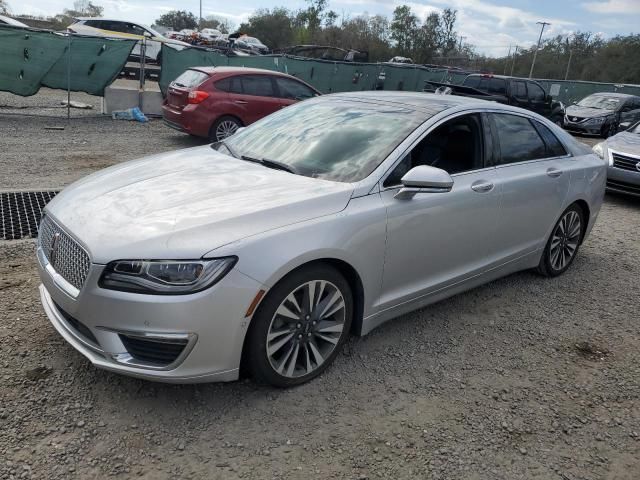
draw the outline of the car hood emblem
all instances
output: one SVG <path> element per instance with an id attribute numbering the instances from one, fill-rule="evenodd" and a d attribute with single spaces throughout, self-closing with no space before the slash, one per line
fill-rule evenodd
<path id="1" fill-rule="evenodd" d="M 58 245 L 60 238 L 60 234 L 61 233 L 57 232 L 52 236 L 50 244 L 48 248 L 49 258 L 49 260 L 52 266 L 55 266 L 55 262 L 56 258 Z"/>

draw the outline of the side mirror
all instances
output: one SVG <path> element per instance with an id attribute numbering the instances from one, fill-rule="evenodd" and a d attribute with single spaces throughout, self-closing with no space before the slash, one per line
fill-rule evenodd
<path id="1" fill-rule="evenodd" d="M 454 182 L 450 175 L 444 170 L 430 166 L 422 165 L 413 168 L 402 177 L 401 182 L 403 186 L 395 196 L 396 199 L 403 200 L 408 200 L 414 197 L 418 193 L 445 193 L 451 191 Z"/>
<path id="2" fill-rule="evenodd" d="M 144 37 L 149 38 L 147 39 L 152 38 L 152 34 L 150 32 L 146 31 L 144 33 Z"/>

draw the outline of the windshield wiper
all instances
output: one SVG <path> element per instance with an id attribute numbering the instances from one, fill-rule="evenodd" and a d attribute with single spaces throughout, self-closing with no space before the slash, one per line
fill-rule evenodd
<path id="1" fill-rule="evenodd" d="M 297 170 L 293 167 L 285 163 L 274 160 L 263 158 L 264 159 L 259 159 L 244 155 L 240 157 L 243 160 L 264 165 L 265 167 L 286 171 L 293 174 L 298 174 Z"/>

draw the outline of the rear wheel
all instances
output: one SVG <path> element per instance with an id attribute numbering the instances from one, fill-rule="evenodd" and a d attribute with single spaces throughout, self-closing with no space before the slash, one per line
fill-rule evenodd
<path id="1" fill-rule="evenodd" d="M 239 120 L 233 117 L 229 116 L 223 116 L 216 121 L 211 128 L 209 134 L 210 141 L 215 142 L 220 141 L 234 134 L 242 125 Z"/>
<path id="2" fill-rule="evenodd" d="M 253 320 L 249 334 L 246 355 L 247 364 L 257 380 L 279 387 L 286 387 L 301 384 L 317 376 L 325 370 L 337 356 L 349 333 L 353 312 L 352 293 L 348 283 L 340 273 L 330 266 L 318 264 L 294 272 L 278 283 L 269 293 L 260 306 Z"/>
<path id="3" fill-rule="evenodd" d="M 584 214 L 578 205 L 573 204 L 563 213 L 553 229 L 544 251 L 538 267 L 539 273 L 551 277 L 557 276 L 565 272 L 573 262 L 580 246 L 584 229 Z"/>

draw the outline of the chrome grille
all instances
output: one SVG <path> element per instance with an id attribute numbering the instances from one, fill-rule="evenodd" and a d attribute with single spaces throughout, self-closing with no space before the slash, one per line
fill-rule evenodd
<path id="1" fill-rule="evenodd" d="M 640 168 L 636 167 L 640 163 L 640 158 L 635 158 L 627 156 L 612 152 L 613 166 L 617 168 L 638 172 L 640 173 Z"/>
<path id="2" fill-rule="evenodd" d="M 52 220 L 45 216 L 40 226 L 38 242 L 45 256 L 55 271 L 59 274 L 68 282 L 80 291 L 88 275 L 91 263 L 88 253 L 72 238 L 67 234 L 55 223 Z"/>

